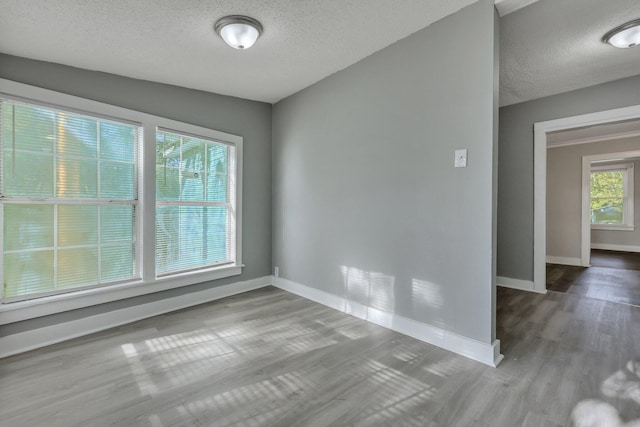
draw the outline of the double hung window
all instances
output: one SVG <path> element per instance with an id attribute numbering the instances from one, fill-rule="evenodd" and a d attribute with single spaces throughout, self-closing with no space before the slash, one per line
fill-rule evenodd
<path id="1" fill-rule="evenodd" d="M 616 230 L 633 229 L 634 225 L 634 189 L 634 169 L 633 164 L 612 165 L 592 167 L 590 177 L 590 208 L 591 228 L 596 229 L 609 229 Z"/>
<path id="2" fill-rule="evenodd" d="M 191 270 L 208 266 L 234 263 L 235 245 L 235 232 L 232 194 L 227 187 L 234 184 L 230 181 L 229 170 L 236 167 L 229 161 L 235 157 L 233 146 L 206 139 L 159 129 L 156 134 L 156 270 L 159 275 L 181 270 Z"/>
<path id="3" fill-rule="evenodd" d="M 5 301 L 9 301 L 66 292 L 74 288 L 82 288 L 134 279 L 138 274 L 135 262 L 137 199 L 136 173 L 137 153 L 141 132 L 139 126 L 1 98 L 0 107 L 2 122 L 2 175 L 1 184 L 3 231 L 3 293 Z"/>
<path id="4" fill-rule="evenodd" d="M 33 307 L 28 300 L 39 300 L 38 309 L 11 317 L 13 321 L 230 276 L 241 274 L 241 178 L 242 138 L 237 136 L 148 114 L 0 80 L 0 221 L 3 232 L 0 241 L 0 275 L 2 279 L 0 312 Z M 41 309 L 43 301 L 56 305 L 63 298 L 64 308 Z M 14 93 L 2 94 L 8 87 Z"/>

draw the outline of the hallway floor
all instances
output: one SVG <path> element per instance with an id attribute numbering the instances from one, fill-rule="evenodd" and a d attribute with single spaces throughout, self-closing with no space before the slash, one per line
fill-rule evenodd
<path id="1" fill-rule="evenodd" d="M 547 264 L 547 289 L 551 291 L 573 294 L 613 302 L 640 306 L 640 253 L 633 253 L 598 250 L 592 250 L 591 257 L 592 266 L 588 268 L 553 264 Z"/>

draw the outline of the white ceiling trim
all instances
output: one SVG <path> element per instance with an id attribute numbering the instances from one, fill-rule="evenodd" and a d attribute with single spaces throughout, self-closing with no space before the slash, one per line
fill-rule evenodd
<path id="1" fill-rule="evenodd" d="M 536 2 L 537 0 L 495 0 L 495 6 L 498 12 L 501 17 L 516 11 Z"/>
<path id="2" fill-rule="evenodd" d="M 633 130 L 635 131 L 630 131 L 611 134 L 607 135 L 588 137 L 567 141 L 549 142 L 548 141 L 547 146 L 549 149 L 562 147 L 582 144 L 600 142 L 605 141 L 622 139 L 636 137 L 640 136 L 640 130 Z"/>

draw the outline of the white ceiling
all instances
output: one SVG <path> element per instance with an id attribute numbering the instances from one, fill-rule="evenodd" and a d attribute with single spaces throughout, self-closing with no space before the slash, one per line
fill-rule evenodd
<path id="1" fill-rule="evenodd" d="M 640 47 L 629 49 L 616 49 L 600 41 L 605 33 L 616 26 L 640 17 L 640 0 L 541 0 L 502 18 L 500 26 L 501 67 L 500 72 L 500 105 L 508 105 L 640 74 Z"/>
<path id="2" fill-rule="evenodd" d="M 25 57 L 267 102 L 275 102 L 320 80 L 476 1 L 472 0 L 205 0 L 43 0 L 36 2 L 21 0 L 0 0 L 0 52 Z M 640 0 L 495 0 L 501 17 L 501 45 L 500 96 L 501 106 L 640 74 L 640 48 L 619 50 L 600 42 L 603 34 L 613 27 L 640 16 Z M 236 51 L 226 46 L 213 30 L 213 23 L 227 14 L 247 14 L 261 21 L 265 29 L 255 46 L 248 51 Z"/>
<path id="3" fill-rule="evenodd" d="M 472 3 L 477 0 L 269 0 L 43 0 L 36 2 L 25 0 L 0 0 L 0 52 L 36 59 L 261 101 L 274 102 L 300 90 Z M 213 30 L 215 20 L 230 14 L 245 14 L 259 20 L 265 29 L 262 35 L 253 48 L 246 51 L 238 51 L 226 46 Z"/>

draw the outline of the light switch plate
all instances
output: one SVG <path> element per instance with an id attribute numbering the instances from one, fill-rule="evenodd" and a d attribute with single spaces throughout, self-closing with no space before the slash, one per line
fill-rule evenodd
<path id="1" fill-rule="evenodd" d="M 456 168 L 467 167 L 467 149 L 458 149 L 460 150 L 455 150 L 455 156 L 454 165 Z"/>

